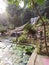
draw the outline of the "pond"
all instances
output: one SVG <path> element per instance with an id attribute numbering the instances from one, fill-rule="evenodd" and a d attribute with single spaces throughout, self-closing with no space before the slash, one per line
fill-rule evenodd
<path id="1" fill-rule="evenodd" d="M 25 46 L 14 44 L 12 43 L 11 38 L 3 39 L 0 38 L 0 65 L 27 65 L 27 63 L 29 59 L 30 56 L 26 54 L 25 48 L 26 50 L 27 46 Z"/>

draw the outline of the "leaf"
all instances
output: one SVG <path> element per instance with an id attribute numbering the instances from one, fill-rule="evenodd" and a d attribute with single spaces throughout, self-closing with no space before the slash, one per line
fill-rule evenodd
<path id="1" fill-rule="evenodd" d="M 12 4 L 12 0 L 7 0 L 8 2 L 8 3 Z"/>
<path id="2" fill-rule="evenodd" d="M 22 0 L 7 0 L 7 2 L 11 4 L 15 4 L 17 6 L 20 4 L 18 3 Z"/>
<path id="3" fill-rule="evenodd" d="M 16 0 L 12 3 L 15 4 L 17 7 L 19 4 L 18 0 Z"/>
<path id="4" fill-rule="evenodd" d="M 41 5 L 46 1 L 44 0 L 37 0 L 37 2 L 40 6 Z"/>
<path id="5" fill-rule="evenodd" d="M 15 3 L 17 7 L 19 4 L 18 2 Z"/>

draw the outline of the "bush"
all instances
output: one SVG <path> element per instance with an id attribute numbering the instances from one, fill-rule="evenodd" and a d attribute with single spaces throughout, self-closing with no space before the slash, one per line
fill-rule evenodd
<path id="1" fill-rule="evenodd" d="M 18 38 L 18 42 L 19 42 L 23 43 L 24 41 L 24 43 L 27 42 L 26 36 L 27 37 L 26 35 L 22 35 Z"/>
<path id="2" fill-rule="evenodd" d="M 16 42 L 16 38 L 15 38 L 11 40 L 14 42 Z"/>
<path id="3" fill-rule="evenodd" d="M 33 51 L 35 48 L 32 46 L 28 46 L 27 48 L 26 46 L 25 52 L 26 50 L 26 54 L 31 55 Z"/>
<path id="4" fill-rule="evenodd" d="M 32 25 L 30 24 L 28 24 L 23 28 L 27 31 L 31 29 L 32 29 Z"/>
<path id="5" fill-rule="evenodd" d="M 24 27 L 24 31 L 25 29 L 27 33 L 30 34 L 35 35 L 36 34 L 36 30 L 35 25 L 28 24 Z"/>

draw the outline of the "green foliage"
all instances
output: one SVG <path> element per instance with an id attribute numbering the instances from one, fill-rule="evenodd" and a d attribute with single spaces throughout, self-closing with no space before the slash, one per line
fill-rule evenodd
<path id="1" fill-rule="evenodd" d="M 31 29 L 32 29 L 32 25 L 30 24 L 28 24 L 23 28 L 27 31 Z"/>
<path id="2" fill-rule="evenodd" d="M 33 1 L 38 3 L 40 5 L 44 3 L 46 1 L 44 0 L 23 0 L 24 1 L 25 6 L 27 3 L 29 8 L 30 7 L 33 6 Z M 16 4 L 16 6 L 18 6 L 20 2 L 21 1 L 23 1 L 21 0 L 6 0 L 11 4 Z"/>
<path id="3" fill-rule="evenodd" d="M 26 35 L 27 33 L 27 31 L 25 30 L 23 30 L 23 34 Z"/>
<path id="4" fill-rule="evenodd" d="M 41 5 L 46 1 L 44 0 L 37 0 L 37 2 L 40 6 Z"/>
<path id="5" fill-rule="evenodd" d="M 26 54 L 29 54 L 30 55 L 33 51 L 35 48 L 33 46 L 29 46 L 25 48 Z"/>
<path id="6" fill-rule="evenodd" d="M 15 4 L 17 7 L 19 4 L 20 0 L 7 0 L 9 4 Z"/>
<path id="7" fill-rule="evenodd" d="M 29 8 L 33 8 L 33 2 L 35 3 L 39 3 L 37 4 L 41 5 L 46 1 L 44 0 L 27 0 L 28 2 L 27 3 Z M 26 0 L 24 0 L 25 5 L 26 4 Z"/>
<path id="8" fill-rule="evenodd" d="M 18 39 L 19 42 L 24 43 L 22 42 L 27 42 L 26 35 L 21 35 Z"/>
<path id="9" fill-rule="evenodd" d="M 12 0 L 6 0 L 11 3 L 12 3 Z"/>
<path id="10" fill-rule="evenodd" d="M 15 38 L 11 40 L 14 42 L 16 42 L 16 38 Z"/>
<path id="11" fill-rule="evenodd" d="M 49 31 L 47 31 L 46 34 L 46 36 L 49 36 Z"/>
<path id="12" fill-rule="evenodd" d="M 33 51 L 35 48 L 32 46 L 20 45 L 15 45 L 11 48 L 13 48 L 13 50 L 18 50 L 19 53 L 20 49 L 22 51 L 25 51 L 26 54 L 30 55 Z M 15 51 L 15 53 L 16 53 L 16 52 Z M 23 52 L 21 52 L 21 53 L 22 53 Z"/>
<path id="13" fill-rule="evenodd" d="M 24 29 L 26 30 L 28 34 L 30 34 L 34 35 L 36 33 L 36 29 L 35 25 L 27 24 Z"/>

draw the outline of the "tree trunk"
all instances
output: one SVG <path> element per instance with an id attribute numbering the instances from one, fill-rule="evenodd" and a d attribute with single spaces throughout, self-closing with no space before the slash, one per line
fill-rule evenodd
<path id="1" fill-rule="evenodd" d="M 35 0 L 32 0 L 33 5 L 37 12 L 37 13 L 40 17 L 40 18 L 44 25 L 44 38 L 46 50 L 47 55 L 48 54 L 48 50 L 46 40 L 46 30 L 45 23 L 43 22 L 45 22 L 42 18 L 42 17 L 39 12 L 39 11 L 36 7 L 34 1 Z"/>
<path id="2" fill-rule="evenodd" d="M 47 52 L 48 55 L 48 50 L 46 40 L 46 27 L 44 22 L 44 37 L 45 45 Z"/>

